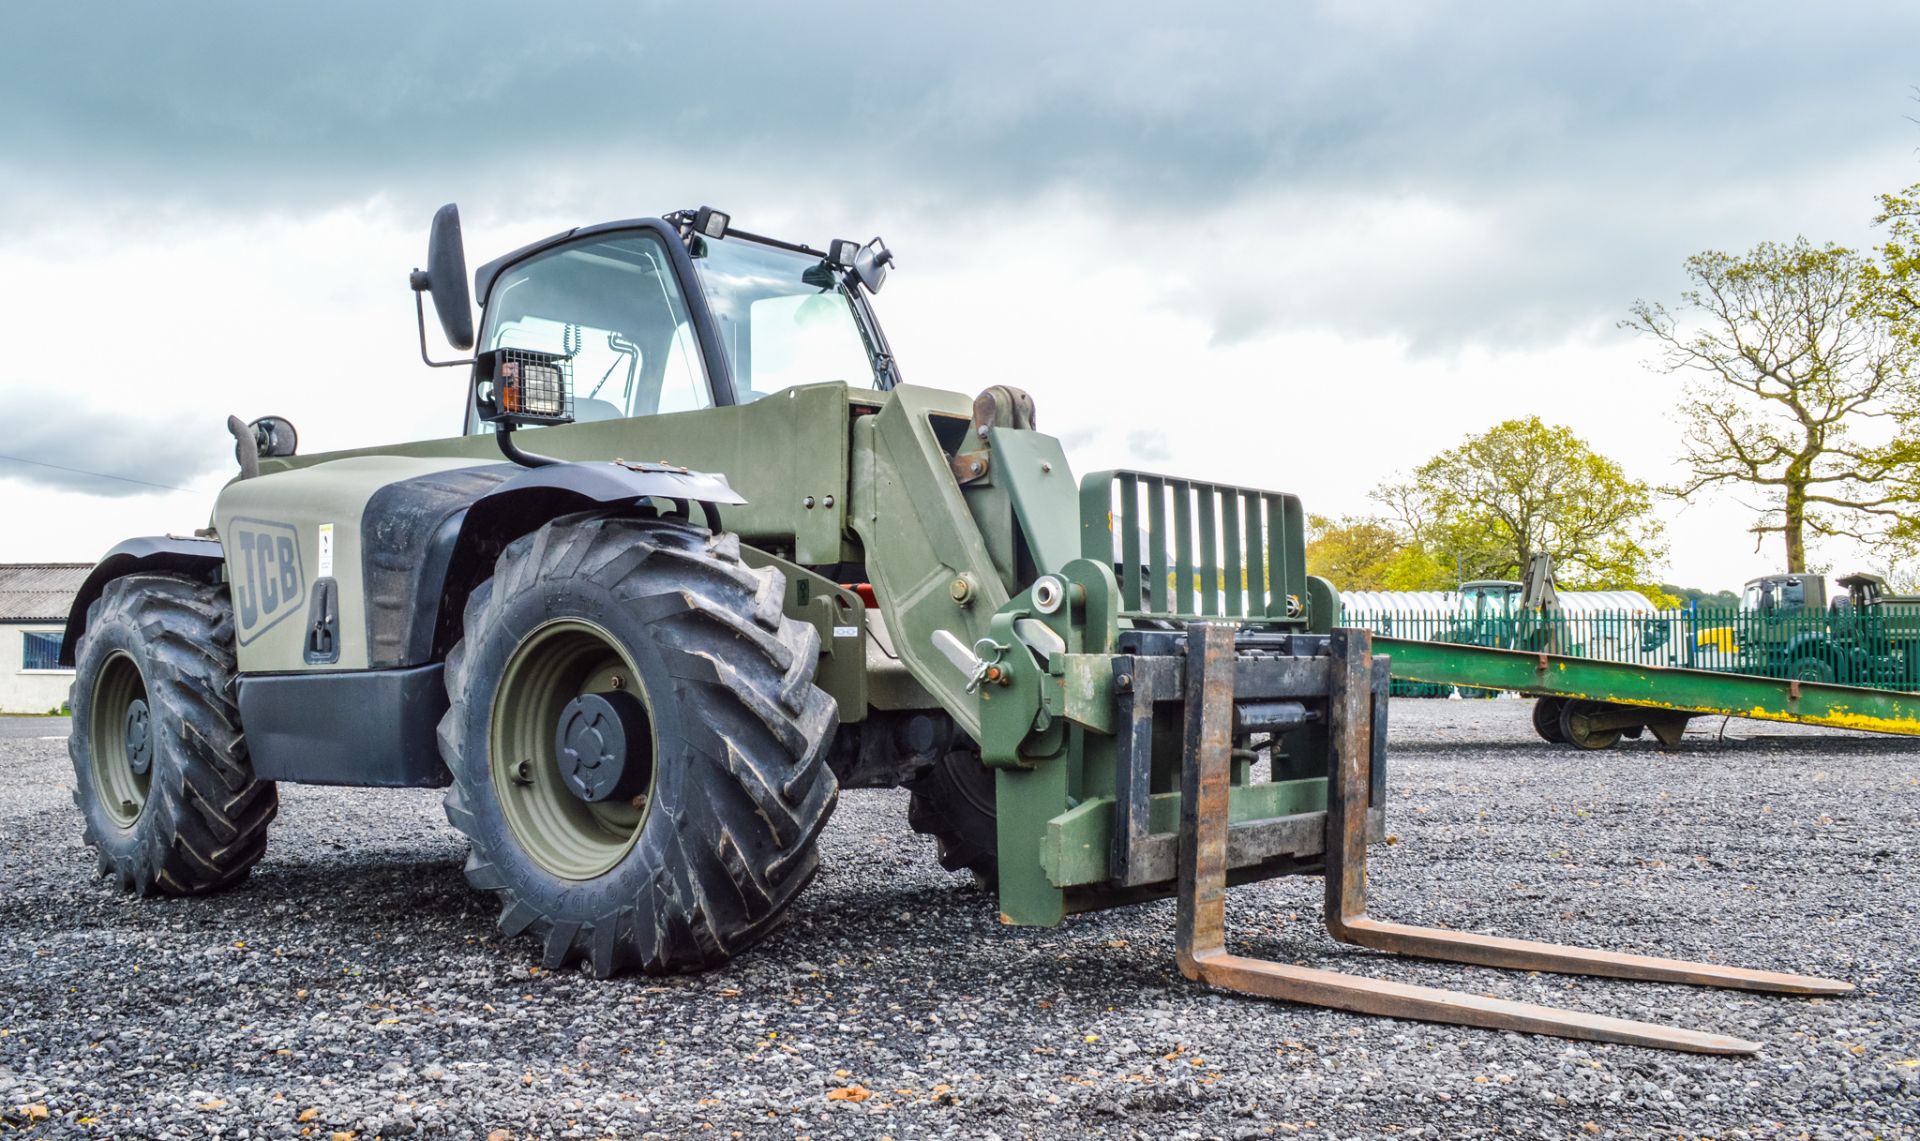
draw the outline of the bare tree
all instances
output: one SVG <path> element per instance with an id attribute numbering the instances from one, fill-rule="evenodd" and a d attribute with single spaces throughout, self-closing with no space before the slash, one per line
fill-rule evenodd
<path id="1" fill-rule="evenodd" d="M 1829 244 L 1818 249 L 1802 238 L 1789 245 L 1763 243 L 1741 257 L 1711 250 L 1688 258 L 1685 269 L 1694 286 L 1681 294 L 1684 323 L 1661 304 L 1636 301 L 1622 326 L 1652 337 L 1661 345 L 1655 367 L 1688 377 L 1681 403 L 1689 478 L 1666 492 L 1684 499 L 1712 486 L 1750 487 L 1761 493 L 1755 535 L 1782 534 L 1788 572 L 1806 571 L 1808 534 L 1875 542 L 1893 534 L 1920 501 L 1920 489 L 1900 447 L 1891 446 L 1893 419 L 1911 390 L 1914 347 L 1866 297 L 1869 263 L 1851 250 Z M 1874 420 L 1887 422 L 1862 439 L 1860 430 Z"/>

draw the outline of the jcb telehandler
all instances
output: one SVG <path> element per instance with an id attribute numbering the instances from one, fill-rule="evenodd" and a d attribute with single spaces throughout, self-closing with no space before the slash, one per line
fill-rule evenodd
<path id="1" fill-rule="evenodd" d="M 825 251 L 744 232 L 710 208 L 571 229 L 479 266 L 475 328 L 456 209 L 434 218 L 426 270 L 412 274 L 423 360 L 469 374 L 460 436 L 302 457 L 284 420 L 232 421 L 240 466 L 203 534 L 130 539 L 104 557 L 75 602 L 63 652 L 76 667 L 71 746 L 86 834 L 104 872 L 135 893 L 201 894 L 235 884 L 263 855 L 279 782 L 446 788 L 446 816 L 470 840 L 467 880 L 499 898 L 501 929 L 536 940 L 549 968 L 584 960 L 597 975 L 713 968 L 763 937 L 816 869 L 816 840 L 841 787 L 908 786 L 913 826 L 938 838 L 943 861 L 995 882 L 1005 923 L 1056 924 L 1067 914 L 1177 893 L 1181 969 L 1215 986 L 1363 1012 L 1710 1052 L 1752 1052 L 1753 1042 L 1238 957 L 1223 950 L 1226 885 L 1284 874 L 1325 874 L 1329 931 L 1359 946 L 1470 963 L 1809 994 L 1848 991 L 1846 983 L 1395 925 L 1365 915 L 1365 845 L 1382 834 L 1387 668 L 1363 631 L 1338 629 L 1335 590 L 1304 573 L 1301 504 L 1295 496 L 1128 470 L 1073 477 L 1058 440 L 1039 432 L 1028 395 L 996 384 L 975 398 L 908 385 L 870 305 L 893 260 L 884 243 L 835 241 Z M 430 360 L 421 295 L 430 293 L 446 340 L 472 358 Z"/>

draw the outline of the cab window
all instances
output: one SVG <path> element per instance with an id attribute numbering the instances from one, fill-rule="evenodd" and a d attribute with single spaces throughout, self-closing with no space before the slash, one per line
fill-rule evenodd
<path id="1" fill-rule="evenodd" d="M 695 238 L 690 252 L 732 372 L 737 399 L 743 404 L 794 385 L 839 381 L 858 387 L 878 387 L 870 346 L 855 317 L 852 298 L 838 273 L 816 256 L 738 238 L 711 239 Z"/>
<path id="2" fill-rule="evenodd" d="M 597 237 L 541 254 L 502 272 L 489 299 L 481 341 L 482 349 L 518 348 L 560 354 L 570 361 L 575 421 L 584 422 L 698 409 L 713 405 L 712 393 L 668 252 L 655 234 L 644 232 Z"/>

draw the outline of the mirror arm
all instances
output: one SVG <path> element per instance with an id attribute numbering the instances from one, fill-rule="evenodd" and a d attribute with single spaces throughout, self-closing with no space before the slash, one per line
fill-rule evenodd
<path id="1" fill-rule="evenodd" d="M 467 366 L 475 365 L 475 359 L 471 358 L 443 361 L 435 361 L 429 356 L 425 337 L 423 292 L 426 288 L 426 275 L 416 269 L 410 277 L 410 283 L 415 293 L 417 327 L 421 359 L 429 366 L 437 368 Z"/>

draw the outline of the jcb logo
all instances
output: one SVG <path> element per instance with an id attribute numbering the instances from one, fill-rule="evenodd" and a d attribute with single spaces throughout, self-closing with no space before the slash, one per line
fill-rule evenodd
<path id="1" fill-rule="evenodd" d="M 227 533 L 229 574 L 242 645 L 248 643 L 285 618 L 299 611 L 305 597 L 306 584 L 297 530 L 288 524 L 236 517 Z"/>

